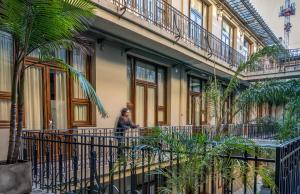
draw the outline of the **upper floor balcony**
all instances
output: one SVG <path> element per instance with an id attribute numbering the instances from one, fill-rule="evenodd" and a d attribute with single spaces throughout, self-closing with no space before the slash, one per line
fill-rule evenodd
<path id="1" fill-rule="evenodd" d="M 203 27 L 196 21 L 192 18 L 187 16 L 164 0 L 97 0 L 93 1 L 100 7 L 107 8 L 107 4 L 113 7 L 112 11 L 116 11 L 116 14 L 121 18 L 128 19 L 126 14 L 131 16 L 137 20 L 135 22 L 145 28 L 154 31 L 156 29 L 160 29 L 159 35 L 163 36 L 165 35 L 171 37 L 173 44 L 178 44 L 182 46 L 186 46 L 191 49 L 199 55 L 203 55 L 207 59 L 218 62 L 226 68 L 234 71 L 239 64 L 247 60 L 247 54 L 237 50 Z M 287 75 L 291 77 L 298 75 L 297 71 L 300 70 L 299 62 L 300 60 L 300 49 L 293 49 L 282 52 L 276 59 L 261 61 L 256 67 L 249 69 L 243 73 L 244 79 L 252 80 L 264 78 L 267 78 L 274 75 L 279 77 Z M 266 31 L 269 29 L 266 25 Z M 144 22 L 137 22 L 139 20 Z"/>
<path id="2" fill-rule="evenodd" d="M 97 5 L 105 10 L 109 5 L 114 7 L 108 11 L 116 11 L 118 16 L 121 18 L 128 19 L 127 15 L 134 16 L 135 23 L 139 25 L 143 25 L 142 27 L 156 32 L 163 36 L 165 35 L 172 39 L 172 42 L 188 48 L 207 59 L 221 61 L 226 68 L 234 70 L 240 63 L 245 61 L 246 57 L 240 52 L 233 48 L 230 43 L 222 41 L 221 39 L 203 27 L 197 22 L 163 0 L 97 0 L 93 0 Z M 162 31 L 154 31 L 159 28 Z M 144 22 L 140 22 L 141 19 Z"/>
<path id="3" fill-rule="evenodd" d="M 258 80 L 274 78 L 292 78 L 299 77 L 300 73 L 300 50 L 299 48 L 297 49 L 290 49 L 281 51 L 275 58 L 270 58 L 272 59 L 267 58 L 263 60 L 253 67 L 249 68 L 245 73 L 249 80 Z"/>

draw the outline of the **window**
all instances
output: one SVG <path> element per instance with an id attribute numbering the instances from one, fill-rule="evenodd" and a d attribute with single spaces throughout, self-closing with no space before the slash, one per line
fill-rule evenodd
<path id="1" fill-rule="evenodd" d="M 250 41 L 245 37 L 244 38 L 242 50 L 242 54 L 245 56 L 246 60 L 252 53 L 252 45 Z"/>
<path id="2" fill-rule="evenodd" d="M 74 127 L 75 126 L 82 126 L 91 125 L 92 115 L 91 104 L 89 100 L 81 88 L 77 80 L 73 80 L 72 98 L 71 115 L 71 119 Z M 80 51 L 75 49 L 72 53 L 72 65 L 78 70 L 89 80 L 90 76 L 90 70 L 89 72 L 90 62 L 90 57 L 84 54 Z"/>
<path id="3" fill-rule="evenodd" d="M 128 57 L 127 71 L 128 85 L 127 92 L 128 100 L 127 107 L 132 110 L 133 114 L 134 121 L 142 127 L 149 126 L 161 125 L 166 124 L 166 72 L 165 68 L 159 66 L 148 62 L 131 57 Z"/>
<path id="4" fill-rule="evenodd" d="M 10 114 L 10 109 L 11 101 L 10 103 L 11 92 L 11 88 L 13 72 L 12 73 L 13 67 L 13 43 L 12 38 L 9 34 L 2 32 L 0 32 L 0 111 L 0 128 L 7 127 L 9 126 Z"/>
<path id="5" fill-rule="evenodd" d="M 223 18 L 222 27 L 222 31 L 221 36 L 222 42 L 221 53 L 223 58 L 227 60 L 230 60 L 231 58 L 231 47 L 235 46 L 234 45 L 234 39 L 233 41 L 234 33 L 234 28 L 224 19 Z"/>
<path id="6" fill-rule="evenodd" d="M 26 128 L 31 129 L 40 129 L 43 127 L 49 129 L 59 129 L 77 126 L 91 126 L 92 118 L 91 104 L 85 95 L 78 82 L 69 76 L 67 72 L 57 67 L 53 64 L 40 64 L 32 66 L 26 70 L 25 82 L 29 82 L 25 84 L 25 110 Z M 63 49 L 60 49 L 53 52 L 53 55 L 72 65 L 72 66 L 78 70 L 89 79 L 89 63 L 91 59 L 78 50 L 70 52 Z M 34 57 L 28 61 L 29 66 L 31 61 L 35 61 Z M 67 61 L 69 57 L 71 61 Z"/>
<path id="7" fill-rule="evenodd" d="M 92 121 L 91 114 L 91 104 L 82 91 L 77 82 L 72 80 L 66 71 L 57 67 L 55 64 L 37 64 L 37 58 L 41 53 L 37 50 L 32 53 L 26 60 L 27 67 L 25 71 L 24 105 L 24 120 L 25 128 L 30 129 L 41 129 L 45 128 L 50 129 L 66 128 L 74 126 L 86 126 L 91 125 Z M 13 50 L 11 37 L 7 34 L 1 32 L 0 37 L 0 111 L 0 127 L 8 127 L 10 118 L 9 117 L 11 90 Z M 89 79 L 89 68 L 90 58 L 84 55 L 78 51 L 70 52 L 63 49 L 59 49 L 53 52 L 53 55 L 72 65 L 79 70 Z M 70 85 L 71 81 L 75 82 Z"/>
<path id="8" fill-rule="evenodd" d="M 196 45 L 201 46 L 201 44 L 205 34 L 204 33 L 202 29 L 202 28 L 207 30 L 208 28 L 208 5 L 203 2 L 200 0 L 192 0 L 191 2 L 190 17 L 193 22 L 190 25 L 190 35 L 193 40 L 194 40 Z"/>
<path id="9" fill-rule="evenodd" d="M 202 80 L 202 79 L 190 76 L 189 78 L 188 87 L 188 116 L 189 124 L 196 125 L 194 126 L 199 126 L 205 124 L 207 124 L 207 101 L 206 97 L 205 88 L 206 80 Z"/>

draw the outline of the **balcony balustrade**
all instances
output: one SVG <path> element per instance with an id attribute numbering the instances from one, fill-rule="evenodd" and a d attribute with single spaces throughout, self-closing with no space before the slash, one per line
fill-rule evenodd
<path id="1" fill-rule="evenodd" d="M 188 138 L 198 133 L 206 133 L 214 127 L 210 126 L 195 127 L 191 126 L 176 127 L 165 126 L 158 128 L 145 128 L 133 130 L 128 130 L 123 133 L 115 129 L 91 129 L 32 131 L 22 131 L 22 142 L 20 159 L 32 161 L 33 186 L 52 193 L 98 193 L 105 194 L 124 193 L 156 194 L 159 188 L 166 186 L 165 177 L 157 172 L 161 169 L 177 169 L 179 173 L 183 161 L 181 155 L 186 153 L 180 153 L 173 150 L 170 144 L 159 138 L 158 134 L 163 133 L 179 139 L 184 135 Z M 269 155 L 262 155 L 256 151 L 252 155 L 248 153 L 236 153 L 229 158 L 243 162 L 247 161 L 254 169 L 261 165 L 271 166 L 275 173 L 275 177 L 271 177 L 275 181 L 278 191 L 285 194 L 300 193 L 300 136 L 283 144 L 270 144 L 260 145 Z M 200 192 L 216 193 L 216 188 L 222 188 L 225 193 L 232 193 L 241 191 L 258 193 L 260 189 L 261 179 L 257 173 L 253 174 L 249 172 L 244 173 L 241 179 L 233 179 L 228 182 L 222 180 L 222 176 L 214 175 L 214 162 L 210 161 L 211 166 L 208 173 L 203 186 L 195 189 Z M 257 136 L 255 138 L 272 138 L 276 132 L 271 131 L 263 132 L 258 129 L 259 125 L 225 125 L 221 128 L 229 133 L 237 131 L 235 135 Z M 214 146 L 213 142 L 209 141 L 206 147 Z M 220 157 L 226 159 L 226 154 Z M 248 183 L 252 184 L 250 189 Z"/>
<path id="2" fill-rule="evenodd" d="M 278 53 L 278 55 L 273 58 L 266 58 L 257 63 L 254 67 L 248 68 L 245 73 L 247 75 L 267 74 L 288 73 L 299 71 L 300 71 L 300 49 L 286 49 L 288 50 L 283 50 Z"/>

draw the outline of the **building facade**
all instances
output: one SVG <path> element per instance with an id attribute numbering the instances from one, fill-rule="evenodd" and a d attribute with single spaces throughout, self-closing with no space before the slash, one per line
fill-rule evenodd
<path id="1" fill-rule="evenodd" d="M 84 34 L 93 44 L 94 52 L 89 56 L 77 50 L 67 51 L 63 49 L 52 53 L 82 72 L 92 84 L 110 116 L 102 118 L 83 93 L 78 84 L 63 70 L 52 64 L 36 64 L 39 52 L 35 52 L 26 60 L 27 66 L 25 80 L 25 102 L 24 129 L 55 129 L 78 128 L 114 128 L 122 108 L 127 107 L 131 110 L 131 116 L 134 122 L 143 127 L 149 127 L 157 125 L 203 125 L 214 124 L 210 106 L 205 96 L 205 87 L 210 77 L 216 75 L 225 87 L 230 78 L 234 73 L 239 63 L 245 61 L 249 55 L 266 45 L 275 44 L 279 42 L 267 25 L 262 27 L 261 18 L 255 17 L 251 24 L 255 23 L 255 27 L 246 22 L 241 11 L 228 1 L 210 0 L 115 0 L 93 0 L 97 8 L 95 18 L 90 29 Z M 0 38 L 0 133 L 0 159 L 4 159 L 7 148 L 10 102 L 10 87 L 12 76 L 13 41 L 9 34 L 1 31 Z M 226 115 L 226 124 L 250 121 L 258 116 L 269 115 L 280 117 L 281 108 L 268 105 L 252 108 L 247 116 L 234 117 L 230 114 Z M 241 87 L 247 87 L 252 77 L 242 73 L 239 77 L 241 81 Z M 234 96 L 228 100 L 226 107 L 231 106 Z M 245 6 L 249 13 L 253 11 L 253 7 Z M 267 35 L 264 39 L 261 34 Z"/>

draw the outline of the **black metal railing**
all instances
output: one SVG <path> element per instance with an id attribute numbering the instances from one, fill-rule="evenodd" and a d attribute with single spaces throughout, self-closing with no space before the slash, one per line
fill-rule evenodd
<path id="1" fill-rule="evenodd" d="M 232 67 L 236 68 L 241 63 L 246 61 L 247 59 L 244 55 L 225 43 L 220 39 L 211 33 L 187 16 L 163 0 L 107 0 L 117 6 L 120 17 L 127 11 L 156 26 L 163 29 L 174 36 L 175 41 L 181 41 L 189 45 L 191 45 L 201 49 L 207 52 L 208 57 L 213 56 L 223 61 L 224 61 Z M 262 74 L 286 72 L 300 71 L 300 49 L 288 49 L 279 53 L 277 57 L 272 60 L 268 59 L 260 61 L 255 67 L 248 68 L 244 73 L 247 75 L 251 75 L 251 73 L 257 73 Z"/>
<path id="2" fill-rule="evenodd" d="M 69 131 L 24 131 L 22 134 L 21 159 L 32 161 L 32 167 L 33 183 L 35 187 L 54 193 L 102 193 L 100 194 L 128 193 L 153 194 L 158 193 L 159 188 L 166 186 L 166 178 L 161 174 L 157 173 L 159 169 L 176 169 L 180 170 L 180 153 L 174 151 L 161 139 L 150 136 L 144 137 L 104 136 L 97 133 L 92 135 L 86 134 L 73 134 Z M 262 189 L 268 193 L 272 193 L 270 188 L 260 187 L 263 183 L 256 170 L 261 166 L 266 166 L 270 167 L 274 170 L 275 176 L 270 178 L 275 181 L 279 193 L 290 194 L 300 193 L 300 137 L 281 145 L 261 145 L 262 149 L 266 149 L 266 155 L 262 155 L 260 151 L 253 154 L 245 153 L 235 154 L 229 158 L 249 163 L 255 170 L 251 173 L 250 171 L 243 172 L 241 178 L 223 181 L 221 176 L 216 176 L 213 163 L 202 186 L 197 188 L 197 192 L 215 193 L 222 192 L 229 194 L 237 192 L 252 193 L 257 193 Z M 178 134 L 178 131 L 167 131 L 171 135 Z M 223 158 L 228 160 L 224 154 Z M 149 141 L 154 147 L 150 146 Z"/>
<path id="3" fill-rule="evenodd" d="M 199 134 L 203 134 L 207 135 L 212 140 L 217 134 L 216 125 L 202 125 L 198 126 L 188 125 L 185 126 L 170 126 L 148 127 L 141 127 L 134 129 L 129 129 L 125 130 L 114 128 L 80 128 L 68 129 L 46 130 L 42 130 L 46 132 L 59 133 L 81 135 L 102 136 L 115 137 L 113 136 L 136 137 L 149 137 L 161 132 L 171 134 L 175 132 L 179 132 L 192 135 Z M 248 124 L 221 124 L 220 129 L 221 134 L 225 137 L 232 136 L 236 136 L 254 140 L 260 140 L 258 139 L 269 140 L 277 140 L 279 130 L 269 124 L 259 123 L 250 123 Z M 300 136 L 300 127 L 294 134 Z"/>
<path id="4" fill-rule="evenodd" d="M 262 123 L 257 123 L 259 124 L 222 124 L 220 127 L 220 132 L 223 136 L 227 137 L 230 136 L 234 136 L 241 137 L 254 140 L 276 140 L 278 137 L 279 130 L 274 127 L 268 126 L 267 125 Z M 209 138 L 213 140 L 214 136 L 218 135 L 217 133 L 216 126 L 212 125 L 203 125 L 201 126 L 194 126 L 193 129 L 193 133 L 199 133 L 208 135 Z M 295 132 L 300 135 L 300 131 Z"/>
<path id="5" fill-rule="evenodd" d="M 276 147 L 276 171 L 275 177 L 276 185 L 278 186 L 278 190 L 280 194 L 296 194 L 300 193 L 300 138 L 296 138 L 288 142 Z"/>
<path id="6" fill-rule="evenodd" d="M 232 67 L 236 67 L 242 62 L 246 60 L 245 56 L 230 46 L 225 43 L 220 39 L 205 29 L 200 25 L 169 4 L 163 0 L 108 0 L 117 6 L 121 16 L 123 14 L 127 11 L 132 13 L 136 15 L 146 21 L 158 27 L 163 29 L 168 32 L 174 36 L 175 42 L 180 40 L 187 44 L 192 45 L 205 51 L 208 52 L 208 55 L 212 55 L 219 59 L 223 60 L 227 63 Z"/>

